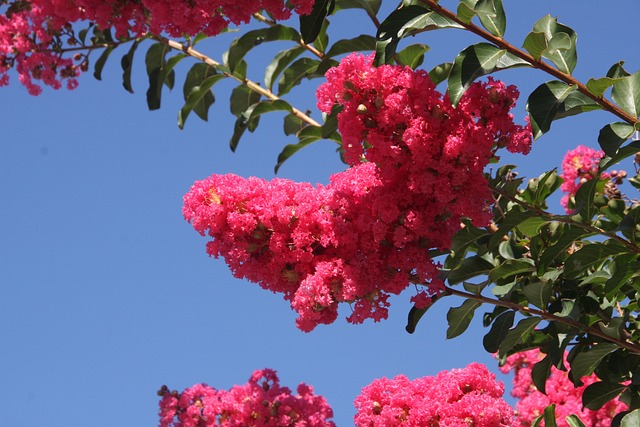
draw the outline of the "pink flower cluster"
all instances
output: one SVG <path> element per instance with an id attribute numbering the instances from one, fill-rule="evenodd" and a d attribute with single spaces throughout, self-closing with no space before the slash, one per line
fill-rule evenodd
<path id="1" fill-rule="evenodd" d="M 233 387 L 229 390 L 219 390 L 203 384 L 196 385 L 181 392 L 171 391 L 164 385 L 159 392 L 162 397 L 159 404 L 160 427 L 324 427 L 336 427 L 330 420 L 333 416 L 333 411 L 324 398 L 313 393 L 313 388 L 301 383 L 297 389 L 298 395 L 292 395 L 290 389 L 280 386 L 278 377 L 275 371 L 268 369 L 254 371 L 247 384 Z"/>
<path id="2" fill-rule="evenodd" d="M 513 369 L 515 375 L 511 394 L 518 399 L 516 406 L 516 418 L 517 422 L 513 427 L 530 427 L 533 420 L 543 412 L 545 407 L 554 403 L 557 422 L 559 427 L 570 427 L 565 418 L 572 414 L 578 415 L 587 427 L 610 427 L 612 419 L 615 415 L 627 409 L 626 405 L 620 402 L 617 398 L 605 404 L 601 409 L 594 411 L 587 409 L 582 410 L 582 395 L 585 388 L 598 380 L 594 374 L 581 379 L 584 385 L 576 388 L 569 379 L 566 371 L 561 371 L 554 367 L 551 368 L 551 374 L 546 383 L 546 394 L 540 393 L 532 382 L 531 373 L 533 366 L 544 357 L 539 350 L 535 349 L 515 354 L 509 357 L 505 365 L 500 368 L 502 372 L 507 373 Z"/>
<path id="3" fill-rule="evenodd" d="M 370 317 L 377 321 L 388 316 L 388 294 L 398 294 L 407 287 L 413 278 L 426 279 L 436 277 L 437 269 L 428 257 L 424 244 L 402 224 L 401 212 L 396 211 L 388 222 L 383 218 L 377 219 L 372 209 L 381 197 L 375 166 L 369 162 L 332 176 L 330 185 L 314 187 L 310 184 L 281 179 L 269 181 L 256 178 L 245 179 L 234 175 L 215 175 L 196 183 L 185 196 L 183 213 L 197 231 L 214 238 L 207 245 L 207 252 L 214 257 L 223 256 L 236 277 L 246 278 L 271 291 L 282 293 L 299 315 L 297 326 L 304 331 L 309 331 L 319 324 L 331 324 L 338 316 L 338 302 L 353 303 L 353 313 L 347 320 L 357 324 Z M 436 282 L 431 289 L 432 294 L 440 290 L 441 282 Z M 389 209 L 393 211 L 397 208 L 390 204 Z"/>
<path id="4" fill-rule="evenodd" d="M 364 161 L 376 164 L 376 174 L 380 180 L 379 196 L 373 207 L 374 218 L 380 217 L 387 222 L 401 220 L 410 235 L 428 240 L 428 247 L 448 249 L 452 237 L 460 228 L 461 218 L 469 218 L 477 226 L 487 225 L 491 218 L 490 206 L 492 198 L 483 170 L 499 148 L 505 147 L 510 151 L 528 154 L 532 141 L 530 127 L 515 125 L 510 111 L 519 95 L 516 88 L 491 79 L 485 83 L 473 83 L 455 109 L 447 97 L 440 94 L 426 72 L 412 70 L 408 67 L 384 65 L 376 68 L 372 64 L 373 56 L 353 54 L 343 59 L 338 67 L 329 70 L 326 74 L 327 81 L 317 89 L 318 107 L 328 114 L 336 104 L 343 108 L 338 117 L 338 127 L 343 139 L 346 160 L 352 167 Z"/>
<path id="5" fill-rule="evenodd" d="M 504 385 L 495 379 L 495 375 L 489 372 L 483 364 L 473 363 L 463 369 L 456 369 L 441 372 L 433 377 L 424 377 L 411 381 L 403 375 L 390 379 L 378 379 L 363 389 L 361 395 L 356 398 L 355 403 L 357 413 L 354 418 L 356 427 L 422 427 L 429 426 L 452 427 L 504 427 L 511 426 L 513 422 L 513 410 L 503 399 Z"/>
<path id="6" fill-rule="evenodd" d="M 75 88 L 80 70 L 70 58 L 63 57 L 63 48 L 74 46 L 78 41 L 73 34 L 71 24 L 80 21 L 88 21 L 103 29 L 113 27 L 117 37 L 126 37 L 131 33 L 137 37 L 146 33 L 159 34 L 168 34 L 173 37 L 203 33 L 209 36 L 218 34 L 230 25 L 248 22 L 253 14 L 264 9 L 275 19 L 289 19 L 291 12 L 282 0 L 247 0 L 241 1 L 219 0 L 114 0 L 105 1 L 93 0 L 16 0 L 0 3 L 0 86 L 8 84 L 8 70 L 15 67 L 22 82 L 31 94 L 38 95 L 42 89 L 32 82 L 37 80 L 56 89 L 61 86 L 61 81 L 66 79 L 68 88 Z M 291 4 L 297 14 L 309 14 L 313 5 L 313 0 L 290 0 Z"/>
<path id="7" fill-rule="evenodd" d="M 561 200 L 561 204 L 569 214 L 573 212 L 573 209 L 569 208 L 569 203 L 571 199 L 577 192 L 581 185 L 597 176 L 598 170 L 598 164 L 604 155 L 603 151 L 594 149 L 581 145 L 567 152 L 562 162 L 562 173 L 560 176 L 564 181 L 561 185 L 561 191 L 566 193 Z M 607 176 L 606 172 L 603 177 Z"/>
<path id="8" fill-rule="evenodd" d="M 438 265 L 429 258 L 428 249 L 447 249 L 463 218 L 469 218 L 477 225 L 486 225 L 490 219 L 491 194 L 482 171 L 497 148 L 502 145 L 514 151 L 528 152 L 531 141 L 530 129 L 514 125 L 509 110 L 514 104 L 517 90 L 495 81 L 473 85 L 456 109 L 438 93 L 426 73 L 395 66 L 371 67 L 371 59 L 352 54 L 327 73 L 328 81 L 318 89 L 319 106 L 328 112 L 336 101 L 344 102 L 344 108 L 338 117 L 347 159 L 352 167 L 331 177 L 331 183 L 325 187 L 277 179 L 270 182 L 254 178 L 244 179 L 233 175 L 215 176 L 195 183 L 184 199 L 183 215 L 201 234 L 213 237 L 207 246 L 208 253 L 215 257 L 223 256 L 236 277 L 249 279 L 274 292 L 281 292 L 298 313 L 297 326 L 307 332 L 319 324 L 330 324 L 337 318 L 339 302 L 353 303 L 353 313 L 347 320 L 357 324 L 370 317 L 377 321 L 388 317 L 388 295 L 400 293 L 413 282 L 427 287 L 411 300 L 419 307 L 426 307 L 443 288 L 438 278 Z"/>

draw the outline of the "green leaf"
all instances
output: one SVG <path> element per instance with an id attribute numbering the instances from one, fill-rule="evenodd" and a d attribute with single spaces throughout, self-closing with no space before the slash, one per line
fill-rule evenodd
<path id="1" fill-rule="evenodd" d="M 536 317 L 528 317 L 521 320 L 515 328 L 509 330 L 499 348 L 499 353 L 500 357 L 507 356 L 514 347 L 527 341 L 537 325 L 542 321 L 542 318 Z"/>
<path id="2" fill-rule="evenodd" d="M 276 100 L 263 100 L 252 105 L 243 113 L 247 116 L 247 121 L 251 122 L 253 120 L 259 116 L 266 113 L 278 111 L 286 111 L 290 113 L 292 112 L 292 106 L 288 102 L 281 99 Z"/>
<path id="3" fill-rule="evenodd" d="M 248 52 L 256 46 L 264 42 L 277 41 L 291 41 L 298 42 L 300 39 L 300 34 L 293 28 L 281 25 L 274 25 L 276 26 L 250 31 L 231 43 L 227 56 L 226 63 L 232 73 Z"/>
<path id="4" fill-rule="evenodd" d="M 541 309 L 546 309 L 548 302 L 553 290 L 553 284 L 550 282 L 538 281 L 525 285 L 522 289 L 523 293 L 531 305 L 532 304 Z"/>
<path id="5" fill-rule="evenodd" d="M 525 273 L 527 274 L 536 270 L 532 260 L 528 258 L 524 258 L 522 259 L 515 259 L 506 261 L 499 266 L 490 271 L 489 277 L 493 282 L 519 274 Z"/>
<path id="6" fill-rule="evenodd" d="M 486 274 L 495 266 L 477 255 L 473 257 L 466 258 L 459 267 L 449 272 L 447 279 L 450 285 L 453 285 L 483 274 Z"/>
<path id="7" fill-rule="evenodd" d="M 537 235 L 543 226 L 549 223 L 549 220 L 543 217 L 535 216 L 536 217 L 529 218 L 523 221 L 519 224 L 517 226 L 518 231 L 525 235 L 529 237 L 533 237 Z"/>
<path id="8" fill-rule="evenodd" d="M 624 61 L 619 61 L 619 62 L 613 65 L 608 71 L 606 75 L 606 77 L 615 79 L 623 77 L 630 76 L 631 74 L 624 69 L 623 64 L 624 66 Z"/>
<path id="9" fill-rule="evenodd" d="M 593 235 L 594 234 L 578 227 L 569 228 L 565 226 L 562 234 L 555 244 L 554 244 L 545 250 L 540 257 L 539 262 L 539 274 L 545 271 L 550 264 L 554 260 L 562 253 L 566 252 L 571 245 L 579 239 Z"/>
<path id="10" fill-rule="evenodd" d="M 279 154 L 275 168 L 275 172 L 276 174 L 284 162 L 301 149 L 316 141 L 324 139 L 333 139 L 340 138 L 336 131 L 325 135 L 323 127 L 311 126 L 305 126 L 298 134 L 298 143 L 286 145 L 280 154 Z"/>
<path id="11" fill-rule="evenodd" d="M 475 6 L 475 10 L 482 24 L 489 32 L 495 36 L 500 37 L 504 35 L 506 28 L 506 17 L 502 2 L 502 0 L 478 0 Z"/>
<path id="12" fill-rule="evenodd" d="M 121 66 L 123 70 L 123 86 L 129 93 L 134 93 L 131 83 L 131 77 L 133 62 L 134 55 L 139 43 L 136 39 L 127 53 L 121 58 Z"/>
<path id="13" fill-rule="evenodd" d="M 424 54 L 431 48 L 424 44 L 413 44 L 408 46 L 404 49 L 397 53 L 397 57 L 396 58 L 399 62 L 399 64 L 408 66 L 414 70 L 423 63 L 424 59 Z"/>
<path id="14" fill-rule="evenodd" d="M 547 47 L 541 52 L 542 56 L 553 62 L 560 71 L 568 74 L 572 73 L 577 63 L 577 52 L 576 47 L 577 35 L 574 30 L 562 24 L 558 23 L 556 18 L 551 17 L 551 14 L 546 16 L 537 21 L 533 28 L 533 33 L 543 33 Z M 534 57 L 536 56 L 530 51 Z"/>
<path id="15" fill-rule="evenodd" d="M 553 119 L 556 120 L 567 117 L 572 116 L 586 112 L 601 110 L 603 107 L 581 92 L 575 91 L 568 95 L 564 101 L 559 107 Z"/>
<path id="16" fill-rule="evenodd" d="M 626 387 L 626 386 L 619 384 L 600 381 L 591 384 L 584 389 L 582 399 L 583 406 L 591 410 L 598 410 L 605 404 L 619 395 Z"/>
<path id="17" fill-rule="evenodd" d="M 480 77 L 503 69 L 527 66 L 530 67 L 529 63 L 507 52 L 487 43 L 479 43 L 466 48 L 457 56 L 455 60 L 449 76 L 448 89 L 453 104 L 457 105 L 461 97 L 474 80 Z"/>
<path id="18" fill-rule="evenodd" d="M 307 44 L 312 43 L 317 38 L 321 31 L 324 19 L 333 7 L 335 0 L 315 0 L 312 11 L 309 15 L 300 15 L 300 28 L 303 41 Z"/>
<path id="19" fill-rule="evenodd" d="M 589 350 L 578 353 L 571 362 L 571 374 L 574 381 L 580 380 L 583 377 L 591 375 L 600 364 L 605 357 L 619 348 L 616 344 L 610 343 L 603 343 L 592 346 Z"/>
<path id="20" fill-rule="evenodd" d="M 613 84 L 611 95 L 614 102 L 622 109 L 636 118 L 640 115 L 640 70 L 632 75 L 621 78 L 621 79 Z"/>
<path id="21" fill-rule="evenodd" d="M 478 0 L 461 0 L 458 6 L 457 13 L 457 17 L 463 22 L 469 24 L 473 18 L 476 14 L 475 10 L 475 6 Z"/>
<path id="22" fill-rule="evenodd" d="M 300 58 L 285 70 L 278 83 L 278 94 L 283 95 L 289 92 L 294 87 L 299 84 L 305 78 L 309 78 L 318 68 L 320 61 L 309 58 Z"/>
<path id="23" fill-rule="evenodd" d="M 538 138 L 550 130 L 551 123 L 565 100 L 577 87 L 571 86 L 559 81 L 549 81 L 541 85 L 532 92 L 528 99 L 526 108 L 529 113 L 534 138 Z"/>
<path id="24" fill-rule="evenodd" d="M 602 78 L 597 78 L 599 79 L 590 78 L 586 84 L 586 86 L 590 93 L 598 97 L 603 97 L 605 91 L 610 87 L 617 82 L 621 80 L 621 78 L 614 79 L 609 77 Z"/>
<path id="25" fill-rule="evenodd" d="M 535 386 L 541 393 L 546 394 L 546 381 L 551 373 L 552 359 L 551 355 L 546 355 L 543 359 L 535 364 L 532 369 L 531 373 L 532 381 Z"/>
<path id="26" fill-rule="evenodd" d="M 364 34 L 351 39 L 345 39 L 335 42 L 326 53 L 325 56 L 329 58 L 346 53 L 360 51 L 371 51 L 375 50 L 376 43 L 376 39 L 369 35 Z"/>
<path id="27" fill-rule="evenodd" d="M 383 21 L 378 29 L 377 36 L 376 57 L 374 61 L 375 66 L 391 62 L 395 53 L 397 45 L 401 39 L 416 32 L 425 31 L 442 28 L 463 28 L 461 25 L 449 19 L 439 15 L 427 8 L 420 5 L 412 5 L 395 10 Z"/>
<path id="28" fill-rule="evenodd" d="M 111 53 L 115 48 L 111 46 L 105 49 L 100 56 L 96 62 L 94 66 L 94 71 L 93 76 L 98 80 L 102 80 L 102 71 L 107 60 Z"/>
<path id="29" fill-rule="evenodd" d="M 375 18 L 379 10 L 383 0 L 336 0 L 334 12 L 341 10 L 358 8 L 365 10 L 369 17 Z"/>
<path id="30" fill-rule="evenodd" d="M 608 245 L 598 242 L 593 242 L 592 244 L 584 245 L 581 249 L 569 256 L 565 262 L 565 267 L 563 275 L 568 279 L 575 279 L 587 273 L 590 268 L 595 267 L 611 257 L 625 252 L 627 249 L 612 245 Z"/>
<path id="31" fill-rule="evenodd" d="M 506 54 L 505 50 L 500 49 L 493 45 L 486 43 L 478 43 L 478 44 L 467 47 L 457 56 L 454 62 L 449 79 L 448 90 L 452 103 L 456 105 L 465 91 L 476 78 L 493 72 L 496 68 L 499 59 Z"/>
<path id="32" fill-rule="evenodd" d="M 492 325 L 490 330 L 483 339 L 483 345 L 486 351 L 490 353 L 496 353 L 502 341 L 503 341 L 513 324 L 515 316 L 515 311 L 509 310 L 496 317 Z"/>
<path id="33" fill-rule="evenodd" d="M 203 63 L 197 63 L 191 68 L 187 74 L 183 88 L 183 92 L 185 103 L 178 115 L 178 126 L 182 130 L 189 115 L 193 110 L 202 119 L 206 121 L 208 118 L 208 110 L 215 100 L 211 87 L 220 80 L 226 77 L 224 74 L 218 74 L 215 69 Z"/>
<path id="34" fill-rule="evenodd" d="M 555 404 L 551 404 L 545 408 L 543 413 L 541 417 L 541 419 L 543 419 L 545 423 L 545 427 L 557 427 L 555 412 L 555 408 L 556 406 Z M 534 425 L 538 425 L 540 424 L 540 420 L 539 420 L 534 423 Z"/>
<path id="35" fill-rule="evenodd" d="M 594 200 L 597 189 L 601 184 L 599 179 L 592 179 L 581 185 L 576 193 L 575 198 L 574 217 L 579 216 L 573 220 L 589 223 L 593 217 L 597 213 L 597 209 L 594 205 Z"/>
<path id="36" fill-rule="evenodd" d="M 569 426 L 570 427 L 586 427 L 585 425 L 580 419 L 577 415 L 572 414 L 572 415 L 567 416 L 565 419 Z"/>
<path id="37" fill-rule="evenodd" d="M 517 210 L 512 210 L 507 212 L 506 216 L 497 224 L 498 228 L 491 237 L 487 246 L 489 249 L 493 249 L 499 245 L 503 241 L 503 237 L 507 235 L 512 230 L 524 221 L 533 217 L 535 213 L 527 211 L 522 212 Z"/>
<path id="38" fill-rule="evenodd" d="M 414 306 L 410 310 L 408 316 L 407 324 L 405 329 L 409 334 L 413 334 L 421 317 L 425 314 L 429 307 L 425 308 L 419 309 Z"/>
<path id="39" fill-rule="evenodd" d="M 467 329 L 472 319 L 476 309 L 482 305 L 479 301 L 469 299 L 464 301 L 460 307 L 452 308 L 447 313 L 448 328 L 446 334 L 447 339 L 451 339 L 460 335 Z"/>
<path id="40" fill-rule="evenodd" d="M 621 421 L 620 427 L 636 427 L 640 426 L 640 409 L 636 409 L 624 416 Z"/>
<path id="41" fill-rule="evenodd" d="M 602 172 L 603 171 L 625 159 L 636 154 L 636 153 L 640 152 L 640 141 L 636 140 L 637 141 L 633 141 L 624 147 L 619 148 L 617 152 L 614 156 L 609 156 L 607 155 L 600 161 L 599 168 Z"/>
<path id="42" fill-rule="evenodd" d="M 282 72 L 292 62 L 306 50 L 303 46 L 297 46 L 295 47 L 278 52 L 272 61 L 269 63 L 265 69 L 265 75 L 264 79 L 265 85 L 271 91 L 277 78 Z"/>
<path id="43" fill-rule="evenodd" d="M 322 25 L 321 29 L 318 35 L 313 42 L 313 45 L 319 52 L 324 53 L 329 43 L 329 37 L 327 33 L 328 26 L 330 25 L 330 21 L 325 18 Z"/>
<path id="44" fill-rule="evenodd" d="M 159 109 L 161 105 L 162 88 L 165 84 L 169 89 L 172 89 L 175 81 L 175 73 L 173 69 L 187 55 L 183 54 L 179 54 L 172 57 L 168 60 L 165 60 L 166 55 L 171 49 L 167 46 L 161 43 L 156 43 L 150 47 L 146 54 L 145 61 L 147 72 L 149 79 L 149 87 L 146 94 L 148 107 L 151 110 Z"/>
<path id="45" fill-rule="evenodd" d="M 612 157 L 616 156 L 618 150 L 622 144 L 632 136 L 635 131 L 633 126 L 623 122 L 614 122 L 603 127 L 600 131 L 598 138 L 598 143 L 607 156 Z"/>
<path id="46" fill-rule="evenodd" d="M 249 107 L 259 102 L 261 95 L 256 92 L 252 91 L 248 86 L 241 84 L 236 87 L 232 92 L 230 98 L 230 110 L 232 114 L 238 117 L 243 113 L 249 109 Z"/>
<path id="47" fill-rule="evenodd" d="M 536 60 L 540 60 L 543 54 L 548 48 L 547 40 L 544 33 L 540 32 L 532 31 L 526 37 L 523 46 Z"/>
<path id="48" fill-rule="evenodd" d="M 428 73 L 431 80 L 437 85 L 442 82 L 448 79 L 452 68 L 454 64 L 450 62 L 446 62 L 436 66 Z"/>

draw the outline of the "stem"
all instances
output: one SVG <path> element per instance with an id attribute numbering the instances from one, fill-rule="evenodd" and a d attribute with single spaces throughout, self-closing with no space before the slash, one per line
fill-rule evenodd
<path id="1" fill-rule="evenodd" d="M 194 58 L 203 62 L 212 67 L 221 71 L 221 73 L 245 85 L 250 89 L 259 94 L 272 101 L 281 99 L 271 91 L 262 87 L 257 83 L 245 78 L 243 79 L 233 75 L 233 74 L 220 70 L 222 64 L 189 46 L 180 43 L 160 36 L 153 36 L 153 38 L 159 42 L 164 44 L 173 49 L 178 50 Z M 312 126 L 321 127 L 322 125 L 303 112 L 293 107 L 292 108 L 292 114 Z"/>
<path id="2" fill-rule="evenodd" d="M 546 218 L 550 220 L 572 225 L 573 226 L 578 227 L 595 234 L 599 234 L 617 241 L 625 246 L 632 252 L 640 254 L 640 248 L 631 242 L 621 237 L 616 234 L 610 233 L 600 228 L 593 225 L 573 221 L 570 217 L 557 215 L 553 214 L 531 205 L 520 199 L 503 191 L 502 189 L 489 185 L 492 190 L 500 195 L 534 213 L 538 216 Z"/>
<path id="3" fill-rule="evenodd" d="M 466 292 L 445 286 L 445 293 L 488 304 L 508 308 L 523 313 L 540 317 L 547 321 L 560 322 L 579 330 L 606 340 L 613 343 L 634 353 L 640 354 L 640 345 L 627 341 L 623 341 L 607 335 L 596 328 L 587 326 L 575 320 L 558 316 L 546 311 L 540 310 L 526 306 L 522 306 L 512 302 L 489 298 L 484 296 Z"/>
<path id="4" fill-rule="evenodd" d="M 325 60 L 325 55 L 313 46 L 306 43 L 301 39 L 296 42 L 300 45 L 316 56 L 321 60 Z M 277 22 L 267 18 L 259 13 L 254 13 L 254 18 L 272 27 L 277 26 Z"/>
<path id="5" fill-rule="evenodd" d="M 456 14 L 439 5 L 435 0 L 419 0 L 424 4 L 440 15 L 454 21 L 469 31 L 479 36 L 492 43 L 498 47 L 528 62 L 533 67 L 544 71 L 559 80 L 569 85 L 576 86 L 579 91 L 601 106 L 604 110 L 612 113 L 631 125 L 635 125 L 639 122 L 638 118 L 631 115 L 603 97 L 599 97 L 591 93 L 584 84 L 577 80 L 569 74 L 563 72 L 540 60 L 536 59 L 528 53 L 512 45 L 503 39 L 492 34 L 472 23 L 466 23 L 460 20 Z"/>

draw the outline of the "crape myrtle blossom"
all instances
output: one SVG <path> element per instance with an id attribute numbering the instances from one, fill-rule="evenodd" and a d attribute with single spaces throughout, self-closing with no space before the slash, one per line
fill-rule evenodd
<path id="1" fill-rule="evenodd" d="M 598 176 L 598 164 L 604 155 L 603 151 L 594 149 L 580 145 L 574 149 L 567 152 L 562 162 L 562 174 L 559 176 L 564 180 L 561 185 L 561 189 L 565 194 L 561 200 L 561 204 L 565 209 L 568 214 L 574 212 L 569 206 L 571 198 L 574 197 L 581 185 L 590 180 Z M 603 177 L 607 176 L 606 172 Z"/>
<path id="2" fill-rule="evenodd" d="M 473 363 L 464 368 L 441 372 L 435 376 L 419 378 L 411 381 L 404 375 L 399 375 L 392 379 L 382 378 L 376 380 L 362 390 L 362 394 L 354 400 L 357 412 L 354 418 L 356 427 L 422 427 L 429 426 L 452 427 L 504 427 L 511 426 L 513 422 L 513 409 L 503 400 L 504 386 L 483 364 Z"/>
<path id="3" fill-rule="evenodd" d="M 500 369 L 504 374 L 514 370 L 513 389 L 511 395 L 518 399 L 516 406 L 516 422 L 513 427 L 530 427 L 534 419 L 543 413 L 545 407 L 552 404 L 556 405 L 555 411 L 558 427 L 570 427 L 565 418 L 572 414 L 577 414 L 587 427 L 609 427 L 614 416 L 623 411 L 627 410 L 627 406 L 616 398 L 606 403 L 603 407 L 596 411 L 582 408 L 582 396 L 585 388 L 598 380 L 595 374 L 582 378 L 583 386 L 575 387 L 568 377 L 568 372 L 560 370 L 553 366 L 551 368 L 551 373 L 546 383 L 546 394 L 540 393 L 533 383 L 531 374 L 534 365 L 543 359 L 544 355 L 538 349 L 534 349 L 512 355 Z M 565 366 L 568 367 L 565 353 Z"/>
<path id="4" fill-rule="evenodd" d="M 574 198 L 581 186 L 585 183 L 593 179 L 605 179 L 601 192 L 610 199 L 617 199 L 622 198 L 622 194 L 618 188 L 627 176 L 627 172 L 623 170 L 613 170 L 609 172 L 599 172 L 598 167 L 600 161 L 604 156 L 604 152 L 581 145 L 567 152 L 562 162 L 562 174 L 559 175 L 563 180 L 561 186 L 561 190 L 566 193 L 561 200 L 561 204 L 565 209 L 568 214 L 573 213 Z"/>
<path id="5" fill-rule="evenodd" d="M 377 198 L 394 196 L 383 193 L 374 164 L 364 163 L 332 176 L 329 186 L 316 186 L 280 179 L 269 181 L 257 178 L 244 178 L 234 175 L 214 175 L 204 180 L 196 182 L 184 199 L 183 213 L 197 231 L 214 238 L 207 245 L 207 252 L 214 257 L 223 256 L 236 277 L 246 278 L 273 292 L 282 293 L 299 315 L 296 323 L 301 330 L 309 331 L 319 324 L 330 324 L 338 317 L 338 303 L 343 302 L 353 303 L 353 313 L 347 320 L 357 324 L 370 317 L 377 321 L 387 317 L 388 297 L 405 289 L 414 277 L 430 278 L 437 276 L 437 268 L 428 257 L 419 239 L 397 222 L 372 221 L 372 208 Z M 441 284 L 437 282 L 428 290 L 432 295 L 439 291 Z"/>
<path id="6" fill-rule="evenodd" d="M 411 299 L 419 308 L 427 307 L 444 288 L 438 277 L 438 264 L 429 257 L 429 249 L 447 250 L 464 217 L 479 226 L 487 225 L 491 219 L 490 206 L 492 198 L 483 170 L 499 147 L 527 154 L 532 140 L 529 127 L 514 125 L 510 111 L 518 94 L 515 88 L 493 80 L 472 85 L 456 109 L 438 92 L 426 73 L 399 66 L 371 67 L 372 57 L 349 55 L 338 67 L 327 71 L 327 82 L 318 89 L 318 107 L 328 113 L 337 102 L 344 108 L 337 119 L 350 169 L 332 176 L 327 187 L 278 179 L 269 181 L 232 175 L 214 176 L 195 183 L 184 199 L 183 214 L 199 233 L 214 238 L 207 245 L 207 252 L 214 257 L 223 256 L 236 277 L 248 279 L 271 291 L 282 293 L 299 315 L 296 326 L 307 332 L 319 324 L 329 324 L 337 318 L 339 302 L 352 303 L 353 312 L 347 320 L 358 324 L 369 317 L 377 321 L 388 317 L 388 295 L 400 293 L 413 283 L 424 285 L 421 292 Z"/>
<path id="7" fill-rule="evenodd" d="M 231 24 L 247 23 L 254 13 L 265 10 L 276 20 L 288 19 L 292 13 L 283 0 L 245 0 L 241 1 L 219 0 L 17 0 L 0 3 L 0 87 L 8 84 L 8 70 L 15 68 L 21 81 L 32 95 L 38 95 L 42 90 L 33 80 L 57 89 L 61 86 L 61 81 L 65 81 L 68 88 L 72 89 L 77 86 L 76 77 L 87 67 L 86 56 L 76 52 L 75 60 L 61 54 L 65 48 L 76 46 L 79 42 L 74 33 L 72 25 L 79 22 L 90 22 L 103 29 L 113 28 L 116 37 L 141 36 L 149 33 L 157 35 L 166 34 L 172 37 L 192 36 L 201 33 L 211 36 L 217 35 Z M 313 0 L 291 0 L 290 4 L 298 14 L 309 14 L 313 5 Z"/>
<path id="8" fill-rule="evenodd" d="M 331 420 L 333 413 L 325 398 L 314 394 L 313 388 L 302 383 L 297 388 L 298 395 L 293 395 L 289 388 L 281 386 L 276 372 L 269 369 L 262 369 L 254 372 L 247 384 L 234 386 L 229 390 L 218 390 L 205 384 L 195 385 L 181 392 L 171 391 L 164 385 L 158 393 L 161 397 L 159 404 L 159 427 L 336 427 Z"/>

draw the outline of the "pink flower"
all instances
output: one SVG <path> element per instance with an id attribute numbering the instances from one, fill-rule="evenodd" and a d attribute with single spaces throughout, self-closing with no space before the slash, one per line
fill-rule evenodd
<path id="1" fill-rule="evenodd" d="M 484 175 L 484 169 L 500 145 L 516 151 L 527 152 L 532 136 L 527 129 L 513 124 L 509 111 L 514 104 L 517 91 L 491 79 L 487 83 L 474 85 L 456 108 L 438 92 L 426 73 L 396 66 L 371 67 L 371 57 L 354 54 L 345 57 L 339 66 L 327 71 L 327 82 L 317 90 L 319 108 L 328 113 L 337 102 L 343 108 L 337 119 L 350 169 L 333 175 L 328 186 L 316 186 L 277 179 L 270 182 L 253 178 L 245 179 L 232 175 L 214 176 L 195 184 L 185 198 L 184 215 L 197 231 L 214 239 L 206 245 L 208 253 L 215 257 L 223 256 L 236 277 L 246 278 L 273 292 L 280 292 L 298 314 L 297 326 L 304 331 L 335 321 L 340 303 L 350 303 L 353 312 L 346 320 L 359 324 L 368 318 L 377 321 L 387 318 L 390 294 L 398 294 L 414 283 L 422 288 L 415 302 L 423 307 L 444 290 L 438 276 L 439 265 L 429 255 L 429 249 L 447 250 L 463 219 L 469 219 L 478 226 L 487 225 L 491 218 L 492 195 Z"/>
<path id="2" fill-rule="evenodd" d="M 276 372 L 269 369 L 254 371 L 247 384 L 234 386 L 229 390 L 217 390 L 205 384 L 194 385 L 180 393 L 176 391 L 171 392 L 164 385 L 159 393 L 162 397 L 160 401 L 160 427 L 201 427 L 208 426 L 243 427 L 336 427 L 330 420 L 333 416 L 333 411 L 324 398 L 313 393 L 313 388 L 302 383 L 297 388 L 298 395 L 293 395 L 288 387 L 281 387 Z"/>
<path id="3" fill-rule="evenodd" d="M 547 405 L 556 404 L 556 418 L 559 427 L 566 427 L 570 425 L 564 420 L 567 416 L 574 414 L 578 415 L 587 427 L 607 427 L 611 425 L 612 418 L 617 414 L 627 409 L 627 406 L 616 398 L 605 404 L 601 409 L 594 411 L 587 409 L 582 410 L 582 394 L 587 386 L 597 381 L 595 374 L 582 378 L 583 386 L 575 387 L 568 377 L 568 373 L 551 366 L 551 374 L 546 383 L 546 395 L 537 390 L 531 379 L 531 372 L 534 365 L 542 359 L 544 355 L 537 349 L 515 354 L 507 358 L 505 365 L 500 368 L 503 373 L 514 371 L 513 389 L 511 394 L 519 399 L 516 405 L 516 418 L 517 422 L 513 427 L 530 427 L 534 418 L 541 415 Z M 568 368 L 566 360 L 564 365 Z"/>
<path id="4" fill-rule="evenodd" d="M 34 80 L 56 89 L 61 88 L 61 82 L 66 80 L 68 89 L 77 87 L 76 78 L 86 64 L 86 57 L 81 55 L 75 61 L 58 52 L 67 47 L 79 45 L 80 41 L 73 32 L 71 24 L 81 21 L 90 22 L 101 28 L 114 28 L 116 37 L 141 36 L 148 33 L 159 35 L 165 34 L 179 38 L 185 35 L 193 36 L 199 33 L 214 36 L 226 29 L 232 23 L 236 25 L 248 22 L 254 13 L 265 10 L 276 19 L 288 19 L 292 13 L 283 0 L 246 0 L 241 2 L 225 0 L 151 0 L 133 1 L 111 0 L 107 1 L 89 0 L 30 0 L 8 13 L 9 9 L 18 2 L 0 2 L 0 86 L 7 85 L 8 71 L 13 68 L 17 71 L 21 82 L 32 95 L 38 95 L 43 90 Z M 309 14 L 313 5 L 313 0 L 291 1 L 295 14 Z"/>
<path id="5" fill-rule="evenodd" d="M 478 363 L 473 363 L 465 368 L 441 372 L 434 377 L 425 377 L 410 381 L 403 374 L 391 379 L 379 378 L 363 389 L 361 395 L 356 398 L 355 403 L 357 413 L 354 418 L 356 427 L 393 427 L 397 426 L 410 427 L 438 426 L 457 427 L 469 426 L 480 427 L 502 427 L 511 426 L 513 421 L 513 410 L 502 398 L 505 388 L 486 367 Z"/>

